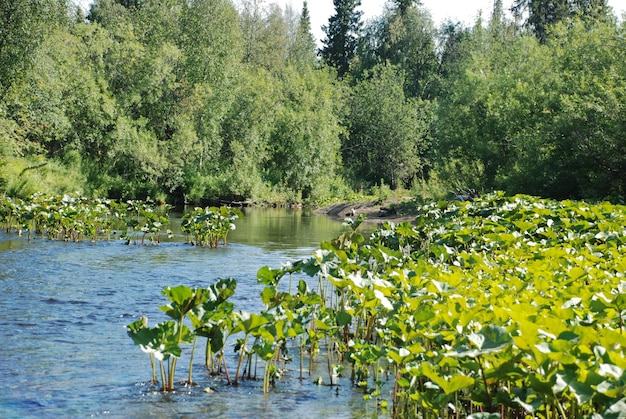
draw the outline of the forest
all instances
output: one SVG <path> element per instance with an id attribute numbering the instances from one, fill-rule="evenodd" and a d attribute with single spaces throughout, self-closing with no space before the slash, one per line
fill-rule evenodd
<path id="1" fill-rule="evenodd" d="M 334 0 L 335 10 L 323 30 L 326 35 L 319 45 L 313 37 L 307 1 L 300 11 L 259 0 L 95 0 L 86 13 L 70 0 L 0 0 L 0 195 L 22 198 L 36 192 L 81 194 L 118 199 L 148 199 L 175 204 L 223 201 L 283 204 L 320 203 L 381 189 L 403 190 L 420 199 L 442 198 L 455 190 L 470 188 L 485 192 L 495 190 L 560 199 L 609 199 L 623 203 L 626 185 L 626 24 L 601 0 L 516 0 L 511 11 L 504 10 L 501 0 L 468 27 L 452 20 L 437 27 L 420 1 L 390 0 L 379 17 L 363 22 L 359 0 Z"/>

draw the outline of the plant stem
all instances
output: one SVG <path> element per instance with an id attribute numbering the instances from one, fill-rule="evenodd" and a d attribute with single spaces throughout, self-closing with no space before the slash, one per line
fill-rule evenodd
<path id="1" fill-rule="evenodd" d="M 211 347 L 209 338 L 207 338 L 207 342 L 205 350 L 205 367 L 210 367 L 211 371 L 211 373 L 213 372 L 212 359 Z"/>
<path id="2" fill-rule="evenodd" d="M 154 354 L 152 353 L 149 354 L 152 370 L 152 382 L 155 383 L 157 382 L 157 379 L 155 365 L 155 361 Z"/>
<path id="3" fill-rule="evenodd" d="M 268 391 L 269 371 L 269 366 L 267 361 L 264 361 L 264 366 L 263 385 L 263 392 L 265 395 Z"/>
<path id="4" fill-rule="evenodd" d="M 300 365 L 299 367 L 300 371 L 300 380 L 304 379 L 303 378 L 303 346 L 302 337 L 300 337 L 300 346 L 299 351 Z"/>
<path id="5" fill-rule="evenodd" d="M 332 387 L 332 374 L 331 355 L 331 349 L 330 344 L 328 340 L 328 337 L 326 337 L 327 353 L 327 363 L 329 378 Z"/>
<path id="6" fill-rule="evenodd" d="M 190 357 L 189 368 L 188 379 L 188 383 L 191 387 L 192 383 L 193 385 L 192 376 L 193 362 L 195 350 L 197 342 L 197 334 L 194 338 Z"/>
<path id="7" fill-rule="evenodd" d="M 235 380 L 235 384 L 238 384 L 240 371 L 244 356 L 245 356 L 245 348 L 247 341 L 248 335 L 245 335 L 241 345 L 240 352 L 240 354 L 236 371 Z"/>
<path id="8" fill-rule="evenodd" d="M 163 361 L 160 361 L 161 380 L 162 384 L 162 390 L 163 392 L 167 391 L 166 382 L 165 370 L 164 368 Z"/>
<path id="9" fill-rule="evenodd" d="M 568 418 L 564 409 L 562 405 L 558 399 L 555 400 L 555 401 L 557 409 L 561 417 L 565 419 Z"/>
<path id="10" fill-rule="evenodd" d="M 492 399 L 489 390 L 484 369 L 484 366 L 480 354 L 477 358 L 480 367 L 481 375 L 485 389 L 485 391 L 487 398 L 489 411 L 491 410 L 492 404 Z"/>
<path id="11" fill-rule="evenodd" d="M 393 399 L 393 405 L 396 406 L 397 404 L 397 399 L 399 387 L 398 383 L 401 376 L 400 371 L 400 369 L 398 365 L 396 365 L 395 381 L 394 386 L 393 392 L 393 396 L 392 401 Z"/>
<path id="12" fill-rule="evenodd" d="M 223 352 L 222 353 L 222 360 L 224 368 L 225 375 L 227 379 L 228 384 L 230 385 L 232 384 L 230 376 L 228 370 L 225 358 Z"/>

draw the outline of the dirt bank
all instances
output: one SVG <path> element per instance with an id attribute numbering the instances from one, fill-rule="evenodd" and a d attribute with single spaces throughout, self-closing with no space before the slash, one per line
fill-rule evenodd
<path id="1" fill-rule="evenodd" d="M 399 204 L 404 201 L 396 199 L 389 199 L 381 203 L 380 201 L 365 201 L 353 203 L 337 203 L 315 210 L 315 213 L 341 219 L 350 218 L 354 218 L 362 214 L 367 215 L 366 222 L 375 222 L 379 223 L 385 221 L 400 222 L 413 221 L 416 215 L 407 214 L 400 210 Z"/>

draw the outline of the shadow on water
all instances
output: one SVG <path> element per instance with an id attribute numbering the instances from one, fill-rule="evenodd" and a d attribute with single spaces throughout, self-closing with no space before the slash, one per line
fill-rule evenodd
<path id="1" fill-rule="evenodd" d="M 0 400 L 0 418 L 103 416 L 121 418 L 184 417 L 255 418 L 259 417 L 340 418 L 385 417 L 371 404 L 366 404 L 359 390 L 352 388 L 348 379 L 343 378 L 338 389 L 314 384 L 316 377 L 325 375 L 325 365 L 316 365 L 313 376 L 300 380 L 296 365 L 290 368 L 267 396 L 262 393 L 262 381 L 245 381 L 239 386 L 227 386 L 223 379 L 209 376 L 202 368 L 202 356 L 197 356 L 194 377 L 200 386 L 189 389 L 183 387 L 173 394 L 163 394 L 144 382 L 151 376 L 149 360 L 126 335 L 125 325 L 146 314 L 152 324 L 166 319 L 158 307 L 166 303 L 161 291 L 165 286 L 183 284 L 194 287 L 206 287 L 219 278 L 233 277 L 239 280 L 234 302 L 237 310 L 256 311 L 261 309 L 256 273 L 264 265 L 277 267 L 286 262 L 309 256 L 321 241 L 332 239 L 345 229 L 340 222 L 303 210 L 249 209 L 229 237 L 229 245 L 215 249 L 198 248 L 179 242 L 165 242 L 158 246 L 125 246 L 122 241 L 69 243 L 39 239 L 29 240 L 12 234 L 0 233 L 0 283 L 3 293 L 0 303 L 0 340 L 3 344 L 3 353 L 0 359 L 0 379 L 4 386 Z M 185 378 L 185 366 L 177 370 L 177 378 Z M 234 365 L 236 353 L 229 348 L 230 363 Z M 184 348 L 182 363 L 188 362 L 188 348 Z M 214 393 L 204 392 L 207 387 L 215 389 Z"/>

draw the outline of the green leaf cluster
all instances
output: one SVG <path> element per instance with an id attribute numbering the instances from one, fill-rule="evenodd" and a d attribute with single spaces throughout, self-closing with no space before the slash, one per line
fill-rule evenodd
<path id="1" fill-rule="evenodd" d="M 150 356 L 152 371 L 153 383 L 157 384 L 156 360 L 159 361 L 162 391 L 174 391 L 176 364 L 182 353 L 182 344 L 193 344 L 190 360 L 187 385 L 192 385 L 193 358 L 198 335 L 207 338 L 206 349 L 206 367 L 212 369 L 223 363 L 224 335 L 233 329 L 229 317 L 233 310 L 233 304 L 227 300 L 234 294 L 236 282 L 233 278 L 221 279 L 205 289 L 197 288 L 193 289 L 182 285 L 174 287 L 165 287 L 162 293 L 167 297 L 169 304 L 159 307 L 171 320 L 161 322 L 152 327 L 148 327 L 148 319 L 143 316 L 138 320 L 127 325 L 127 332 L 135 344 Z M 164 362 L 167 361 L 167 375 Z M 187 325 L 191 323 L 192 329 Z"/>
<path id="2" fill-rule="evenodd" d="M 75 241 L 109 239 L 114 235 L 125 240 L 127 244 L 136 244 L 140 241 L 141 245 L 152 244 L 158 245 L 164 233 L 170 240 L 173 236 L 172 231 L 165 228 L 170 224 L 169 211 L 172 207 L 166 204 L 156 205 L 148 201 L 130 200 L 123 202 L 105 199 L 95 199 L 84 197 L 79 194 L 58 196 L 39 194 L 35 194 L 26 200 L 7 198 L 0 200 L 0 223 L 9 232 L 14 230 L 29 237 L 34 232 L 42 237 L 55 240 Z M 235 221 L 244 215 L 240 210 L 224 206 L 216 207 L 197 208 L 184 214 L 181 220 L 181 229 L 187 236 L 187 242 L 200 246 L 216 247 L 221 243 L 226 246 L 229 232 L 236 228 Z"/>
<path id="3" fill-rule="evenodd" d="M 433 203 L 422 207 L 415 224 L 386 223 L 366 240 L 354 230 L 326 244 L 309 259 L 291 267 L 328 283 L 332 291 L 322 295 L 327 303 L 315 313 L 316 331 L 333 340 L 347 342 L 344 355 L 353 363 L 355 385 L 374 380 L 368 395 L 378 396 L 386 382 L 377 377 L 381 367 L 394 375 L 394 409 L 401 415 L 447 415 L 451 408 L 459 417 L 470 417 L 476 410 L 509 417 L 524 415 L 549 418 L 555 411 L 559 417 L 590 417 L 597 412 L 609 413 L 620 407 L 626 386 L 626 354 L 624 258 L 626 207 L 605 203 L 592 204 L 580 201 L 554 201 L 519 195 L 509 197 L 496 193 L 467 203 Z M 286 271 L 264 271 L 263 278 L 280 278 Z"/>
<path id="4" fill-rule="evenodd" d="M 213 248 L 218 247 L 220 241 L 226 246 L 228 233 L 236 228 L 235 221 L 243 215 L 242 211 L 228 207 L 223 206 L 221 207 L 211 207 L 201 208 L 197 207 L 192 211 L 185 213 L 181 221 L 181 227 L 183 232 L 187 234 L 191 243 L 200 246 L 207 246 Z"/>
<path id="5" fill-rule="evenodd" d="M 222 352 L 229 335 L 236 339 L 238 358 L 234 382 L 252 377 L 252 359 L 257 356 L 264 364 L 264 393 L 281 375 L 294 343 L 298 352 L 301 379 L 307 353 L 309 372 L 319 356 L 325 356 L 331 386 L 349 364 L 353 383 L 364 391 L 366 399 L 381 399 L 385 386 L 391 386 L 394 414 L 398 417 L 577 417 L 617 417 L 622 414 L 626 387 L 626 257 L 626 207 L 605 202 L 555 201 L 524 195 L 509 196 L 499 191 L 468 202 L 434 202 L 420 207 L 415 223 L 385 223 L 366 238 L 358 230 L 362 218 L 346 223 L 350 230 L 324 244 L 309 258 L 275 269 L 265 266 L 258 270 L 261 303 L 266 307 L 259 313 L 235 312 L 226 299 L 233 295 L 235 280 L 223 280 L 206 290 L 177 287 L 163 290 L 171 303 L 161 309 L 175 320 L 149 329 L 141 321 L 129 325 L 129 334 L 148 353 L 154 352 L 159 360 L 180 355 L 179 346 L 198 336 L 208 337 L 207 352 L 220 354 L 218 364 L 231 382 Z M 192 332 L 181 326 L 186 318 L 191 319 Z"/>
<path id="6" fill-rule="evenodd" d="M 0 221 L 8 232 L 15 230 L 21 235 L 26 235 L 30 238 L 33 232 L 49 239 L 72 241 L 80 241 L 84 239 L 94 240 L 104 237 L 109 238 L 114 226 L 114 219 L 112 215 L 112 203 L 108 200 L 86 198 L 80 195 L 49 196 L 42 194 L 36 194 L 25 200 L 6 198 L 0 201 Z"/>

